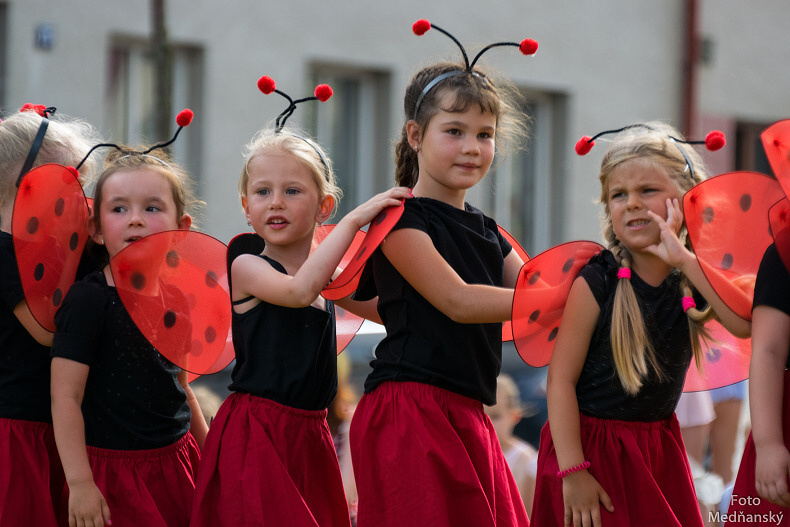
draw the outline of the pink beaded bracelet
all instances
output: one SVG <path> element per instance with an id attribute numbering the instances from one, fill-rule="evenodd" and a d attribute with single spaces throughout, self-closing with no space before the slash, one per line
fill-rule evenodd
<path id="1" fill-rule="evenodd" d="M 562 478 L 576 472 L 583 470 L 588 469 L 591 465 L 589 461 L 585 461 L 579 464 L 557 472 L 557 477 Z"/>

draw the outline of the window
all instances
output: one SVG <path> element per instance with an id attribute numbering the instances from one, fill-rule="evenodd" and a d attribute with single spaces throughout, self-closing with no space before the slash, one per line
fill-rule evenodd
<path id="1" fill-rule="evenodd" d="M 166 140 L 170 137 L 159 137 L 155 129 L 155 117 L 161 109 L 154 95 L 154 69 L 146 41 L 117 38 L 109 51 L 108 92 L 105 98 L 107 126 L 113 141 L 131 145 L 149 146 Z M 172 95 L 172 134 L 176 130 L 175 117 L 180 110 L 189 107 L 199 116 L 202 99 L 201 87 L 202 65 L 202 50 L 193 47 L 175 46 L 173 50 Z M 174 158 L 189 171 L 200 187 L 201 169 L 200 119 L 196 119 L 190 126 L 188 133 L 182 133 L 171 147 Z"/>
<path id="2" fill-rule="evenodd" d="M 760 134 L 772 123 L 754 123 L 738 122 L 736 126 L 736 164 L 737 170 L 743 170 L 760 172 L 765 174 L 774 175 L 765 153 Z"/>
<path id="3" fill-rule="evenodd" d="M 568 153 L 563 147 L 568 144 L 565 128 L 565 96 L 524 90 L 524 97 L 528 101 L 522 109 L 531 119 L 530 127 L 530 138 L 525 151 L 510 152 L 504 160 L 496 158 L 486 179 L 467 194 L 468 201 L 492 217 L 518 240 L 531 256 L 549 248 L 558 242 L 562 235 L 562 209 L 565 196 L 563 162 Z"/>
<path id="4" fill-rule="evenodd" d="M 341 66 L 320 65 L 313 67 L 313 86 L 322 83 L 330 84 L 335 94 L 327 103 L 310 105 L 307 122 L 312 124 L 311 129 L 320 143 L 327 151 L 332 161 L 338 182 L 343 191 L 343 197 L 332 221 L 336 221 L 355 207 L 368 199 L 377 192 L 394 185 L 388 121 L 389 101 L 389 75 L 384 72 L 346 68 Z"/>

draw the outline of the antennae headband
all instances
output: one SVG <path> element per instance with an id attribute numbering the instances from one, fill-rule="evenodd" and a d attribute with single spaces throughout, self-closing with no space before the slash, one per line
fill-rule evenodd
<path id="1" fill-rule="evenodd" d="M 519 48 L 522 54 L 527 55 L 534 55 L 538 48 L 538 42 L 532 39 L 524 39 L 520 43 L 512 42 L 500 42 L 491 44 L 482 49 L 470 63 L 466 50 L 457 38 L 447 31 L 434 24 L 425 19 L 420 19 L 413 24 L 412 29 L 417 36 L 421 36 L 432 28 L 435 29 L 448 37 L 457 45 L 461 52 L 463 57 L 465 68 L 443 73 L 438 76 L 429 82 L 423 89 L 417 100 L 413 114 L 413 119 L 416 120 L 421 104 L 426 94 L 431 90 L 439 83 L 447 78 L 466 73 L 467 74 L 476 75 L 473 69 L 480 57 L 490 49 L 503 46 L 513 46 Z"/>

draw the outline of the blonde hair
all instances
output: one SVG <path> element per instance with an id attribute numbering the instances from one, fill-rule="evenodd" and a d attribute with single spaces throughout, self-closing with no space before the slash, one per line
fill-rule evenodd
<path id="1" fill-rule="evenodd" d="M 483 112 L 492 114 L 496 119 L 495 145 L 497 153 L 505 156 L 509 146 L 519 147 L 524 145 L 528 137 L 529 118 L 517 108 L 520 97 L 514 85 L 504 79 L 497 79 L 496 84 L 477 67 L 472 73 L 450 76 L 425 94 L 415 116 L 415 108 L 420 96 L 427 85 L 441 75 L 451 72 L 466 69 L 461 63 L 442 62 L 423 68 L 415 74 L 407 87 L 404 98 L 405 121 L 402 128 L 401 139 L 395 144 L 396 181 L 399 186 L 413 187 L 416 183 L 419 173 L 417 154 L 409 144 L 406 126 L 410 120 L 414 120 L 422 132 L 426 129 L 431 119 L 441 110 L 452 112 L 464 112 L 474 105 L 478 105 Z M 450 108 L 442 108 L 443 96 L 448 93 L 454 96 Z"/>
<path id="2" fill-rule="evenodd" d="M 16 183 L 25 160 L 41 124 L 43 118 L 33 111 L 14 113 L 0 122 L 0 210 L 4 210 L 11 205 L 16 195 Z M 91 125 L 84 121 L 57 114 L 50 117 L 50 122 L 34 162 L 33 167 L 48 163 L 57 163 L 67 166 L 76 166 L 93 145 L 100 142 L 99 134 Z M 80 183 L 84 183 L 85 178 L 82 174 L 90 174 L 95 168 L 96 162 L 85 164 L 80 173 Z"/>
<path id="3" fill-rule="evenodd" d="M 105 157 L 105 168 L 99 176 L 94 191 L 94 220 L 97 230 L 101 229 L 101 219 L 99 213 L 103 199 L 103 187 L 109 177 L 120 171 L 145 169 L 160 174 L 165 177 L 171 187 L 173 198 L 176 208 L 176 219 L 178 220 L 186 214 L 190 214 L 203 203 L 195 198 L 192 182 L 186 171 L 172 161 L 166 151 L 158 149 L 156 155 L 136 153 L 133 149 L 119 145 L 120 150 L 113 150 Z"/>
<path id="4" fill-rule="evenodd" d="M 273 128 L 267 127 L 256 133 L 250 143 L 246 145 L 244 153 L 244 163 L 238 185 L 239 197 L 246 197 L 249 178 L 248 165 L 254 157 L 274 152 L 283 152 L 292 154 L 299 162 L 309 170 L 317 186 L 320 196 L 332 196 L 335 203 L 335 210 L 343 192 L 337 184 L 331 161 L 319 144 L 309 139 L 301 132 L 290 128 L 276 133 Z"/>
<path id="5" fill-rule="evenodd" d="M 520 392 L 518 387 L 513 378 L 507 374 L 500 374 L 497 379 L 497 390 L 503 395 L 502 399 L 497 401 L 497 404 L 502 404 L 503 402 L 512 409 L 521 409 L 522 405 L 520 397 Z"/>
<path id="6" fill-rule="evenodd" d="M 698 183 L 706 179 L 706 171 L 700 155 L 689 145 L 675 141 L 671 137 L 682 139 L 681 134 L 674 128 L 662 122 L 650 122 L 644 127 L 631 128 L 617 135 L 602 159 L 599 177 L 601 185 L 600 203 L 604 205 L 604 215 L 602 219 L 602 233 L 608 249 L 612 252 L 620 268 L 631 268 L 631 254 L 615 235 L 608 201 L 609 179 L 614 170 L 625 162 L 636 158 L 663 168 L 676 185 L 681 196 Z M 615 293 L 610 337 L 616 372 L 625 391 L 632 395 L 639 391 L 648 372 L 652 369 L 659 379 L 663 379 L 663 371 L 658 363 L 654 349 L 649 339 L 638 301 L 629 279 L 618 279 Z M 692 348 L 697 368 L 701 367 L 703 350 L 700 340 L 710 338 L 702 325 L 716 315 L 709 306 L 703 310 L 692 308 L 687 310 Z M 691 286 L 686 276 L 681 276 L 680 287 L 683 296 L 692 296 Z M 684 225 L 678 235 L 680 240 L 689 250 L 693 251 Z"/>

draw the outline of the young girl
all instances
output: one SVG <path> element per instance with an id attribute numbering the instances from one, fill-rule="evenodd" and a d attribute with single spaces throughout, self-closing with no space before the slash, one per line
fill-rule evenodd
<path id="1" fill-rule="evenodd" d="M 483 404 L 495 404 L 496 380 L 501 365 L 502 321 L 510 320 L 515 281 L 523 261 L 499 233 L 496 222 L 465 202 L 466 191 L 482 180 L 508 132 L 524 131 L 513 123 L 518 117 L 501 86 L 468 64 L 441 63 L 424 68 L 413 77 L 406 91 L 404 105 L 406 120 L 396 151 L 396 177 L 398 184 L 413 187 L 414 199 L 406 201 L 402 217 L 367 263 L 358 291 L 359 298 L 378 295 L 378 311 L 388 333 L 376 349 L 376 357 L 351 425 L 352 458 L 359 495 L 358 526 L 419 525 L 529 525 L 526 512 Z"/>
<path id="2" fill-rule="evenodd" d="M 64 481 L 61 465 L 56 450 L 51 422 L 50 399 L 49 349 L 53 335 L 40 326 L 33 317 L 24 296 L 11 233 L 12 213 L 19 180 L 26 171 L 45 163 L 76 165 L 96 139 L 96 131 L 85 122 L 50 115 L 42 109 L 40 115 L 34 108 L 5 117 L 0 124 L 0 276 L 2 280 L 0 310 L 0 494 L 0 525 L 39 525 L 47 527 L 56 526 L 56 509 L 62 509 L 60 502 Z M 37 143 L 36 138 L 44 128 L 43 134 Z M 84 167 L 83 174 L 88 172 L 91 167 Z"/>
<path id="3" fill-rule="evenodd" d="M 339 192 L 327 157 L 317 144 L 292 131 L 264 129 L 249 143 L 238 188 L 246 219 L 265 244 L 261 254 L 241 254 L 231 262 L 231 295 L 233 303 L 233 333 L 236 361 L 229 388 L 232 392 L 213 419 L 198 479 L 192 526 L 282 525 L 297 526 L 349 526 L 350 520 L 336 453 L 327 423 L 327 408 L 338 390 L 334 305 L 319 296 L 359 229 L 371 222 L 384 207 L 399 205 L 410 194 L 407 188 L 396 188 L 379 195 L 347 214 L 311 254 L 315 227 L 330 218 Z"/>
<path id="4" fill-rule="evenodd" d="M 548 422 L 541 435 L 533 519 L 537 526 L 613 526 L 654 525 L 686 527 L 702 524 L 677 420 L 673 414 L 693 354 L 699 363 L 701 323 L 715 313 L 726 328 L 739 337 L 748 335 L 749 325 L 726 307 L 706 280 L 694 253 L 682 241 L 683 218 L 679 203 L 682 194 L 704 178 L 699 154 L 678 139 L 677 131 L 658 122 L 628 128 L 614 139 L 601 164 L 601 202 L 604 206 L 603 231 L 608 249 L 590 260 L 572 286 L 548 370 Z"/>
<path id="5" fill-rule="evenodd" d="M 506 460 L 516 483 L 527 513 L 531 514 L 535 485 L 535 475 L 537 456 L 537 452 L 533 446 L 513 433 L 516 426 L 522 419 L 523 413 L 519 390 L 513 378 L 506 374 L 500 374 L 497 380 L 497 403 L 485 409 L 493 425 Z"/>
<path id="6" fill-rule="evenodd" d="M 81 525 L 150 526 L 188 526 L 194 490 L 194 472 L 200 456 L 199 449 L 207 431 L 205 420 L 187 382 L 187 374 L 160 355 L 136 327 L 120 300 L 109 265 L 73 285 L 56 315 L 56 330 L 52 352 L 52 408 L 55 436 L 69 489 L 69 525 Z M 194 202 L 184 173 L 163 154 L 152 155 L 123 150 L 110 152 L 95 188 L 94 209 L 90 227 L 94 242 L 104 245 L 111 259 L 126 246 L 148 235 L 168 230 L 189 229 L 192 221 L 185 208 Z"/>
<path id="7" fill-rule="evenodd" d="M 772 244 L 765 253 L 758 272 L 754 295 L 752 350 L 749 384 L 752 432 L 746 444 L 727 513 L 727 525 L 743 526 L 758 524 L 790 525 L 790 493 L 788 489 L 790 474 L 790 452 L 787 447 L 790 436 L 790 421 L 786 402 L 790 396 L 790 377 L 787 370 L 790 345 L 790 275 L 776 244 Z M 787 237 L 782 241 L 787 246 Z"/>

